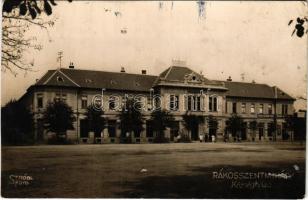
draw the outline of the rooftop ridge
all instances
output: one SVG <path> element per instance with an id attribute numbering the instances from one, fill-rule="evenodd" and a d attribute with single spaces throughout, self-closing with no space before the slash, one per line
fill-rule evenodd
<path id="1" fill-rule="evenodd" d="M 254 82 L 256 83 L 249 82 L 239 81 L 235 81 L 231 80 L 233 81 L 221 80 L 213 80 L 212 78 L 212 81 L 225 82 L 230 83 L 234 83 L 249 84 L 253 84 L 262 85 L 266 85 L 270 87 L 275 87 L 273 86 L 269 86 L 268 84 L 264 83 L 260 83 Z"/>
<path id="2" fill-rule="evenodd" d="M 96 70 L 80 69 L 76 69 L 60 68 L 60 70 L 73 71 L 81 71 L 96 72 L 112 73 L 121 74 L 134 75 L 147 76 L 151 76 L 155 77 L 153 76 L 157 77 L 157 75 L 143 74 L 134 73 L 120 72 L 111 71 L 101 70 Z M 52 71 L 54 70 L 50 70 L 48 71 Z"/>

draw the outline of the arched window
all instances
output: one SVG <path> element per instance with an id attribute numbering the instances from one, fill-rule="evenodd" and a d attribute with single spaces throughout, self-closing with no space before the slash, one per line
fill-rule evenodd
<path id="1" fill-rule="evenodd" d="M 115 103 L 116 99 L 115 96 L 110 96 L 109 99 L 109 109 L 111 110 L 115 110 L 116 102 Z"/>
<path id="2" fill-rule="evenodd" d="M 209 111 L 212 112 L 217 112 L 217 96 L 210 96 L 209 99 Z"/>

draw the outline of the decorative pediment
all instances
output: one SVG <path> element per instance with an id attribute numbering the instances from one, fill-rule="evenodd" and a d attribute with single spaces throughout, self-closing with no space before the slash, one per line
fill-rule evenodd
<path id="1" fill-rule="evenodd" d="M 190 83 L 202 83 L 204 81 L 203 77 L 198 74 L 194 72 L 193 72 L 189 74 L 186 74 L 184 78 L 185 82 Z"/>

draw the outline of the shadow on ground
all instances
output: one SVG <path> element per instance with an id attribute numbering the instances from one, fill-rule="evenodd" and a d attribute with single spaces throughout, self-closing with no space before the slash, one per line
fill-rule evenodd
<path id="1" fill-rule="evenodd" d="M 122 186 L 127 187 L 125 192 L 118 193 L 116 197 L 137 198 L 293 198 L 291 199 L 303 198 L 305 193 L 305 164 L 303 163 L 296 166 L 274 163 L 273 167 L 269 167 L 265 168 L 249 166 L 226 166 L 220 165 L 209 167 L 197 167 L 192 169 L 192 175 L 156 176 L 147 176 L 135 182 L 122 183 Z M 259 178 L 246 178 L 252 173 L 262 172 L 280 174 L 280 178 L 272 176 L 265 178 L 260 175 Z M 242 178 L 235 178 L 235 172 L 246 173 Z M 220 175 L 213 179 L 213 172 L 222 172 Z M 290 176 L 286 180 L 284 175 Z"/>

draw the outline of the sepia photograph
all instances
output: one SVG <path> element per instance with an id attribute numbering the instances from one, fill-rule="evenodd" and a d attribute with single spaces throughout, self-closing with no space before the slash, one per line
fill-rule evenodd
<path id="1" fill-rule="evenodd" d="M 211 199 L 305 199 L 306 167 L 308 31 L 308 1 L 162 1 L 47 0 L 2 0 L 1 87 L 1 197 L 6 198 L 102 198 Z"/>

